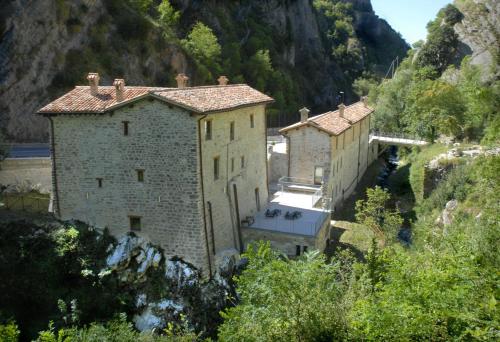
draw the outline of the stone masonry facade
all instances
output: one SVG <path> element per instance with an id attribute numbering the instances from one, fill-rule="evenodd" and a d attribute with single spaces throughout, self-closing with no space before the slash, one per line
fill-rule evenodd
<path id="1" fill-rule="evenodd" d="M 200 171 L 198 166 L 197 119 L 184 110 L 176 107 L 169 107 L 156 100 L 143 100 L 105 115 L 78 115 L 53 117 L 54 127 L 54 168 L 57 180 L 60 217 L 64 219 L 78 219 L 99 227 L 107 227 L 114 236 L 130 232 L 130 216 L 141 217 L 141 228 L 137 233 L 162 246 L 167 256 L 179 255 L 194 264 L 205 268 L 207 263 L 202 214 Z M 138 170 L 143 171 L 144 178 L 142 182 L 138 181 Z M 128 135 L 124 135 L 123 122 L 128 122 Z M 103 179 L 101 188 L 98 179 Z"/>

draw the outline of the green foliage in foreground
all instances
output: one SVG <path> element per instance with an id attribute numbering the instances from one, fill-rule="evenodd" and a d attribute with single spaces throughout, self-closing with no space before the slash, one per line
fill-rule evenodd
<path id="1" fill-rule="evenodd" d="M 246 256 L 249 260 L 249 267 L 238 279 L 238 292 L 241 297 L 241 304 L 225 312 L 219 336 L 222 341 L 329 341 L 333 340 L 356 341 L 493 341 L 499 339 L 500 315 L 498 308 L 498 290 L 500 259 L 498 252 L 500 193 L 498 175 L 500 171 L 500 157 L 479 158 L 470 164 L 462 165 L 470 180 L 464 183 L 456 182 L 451 175 L 435 190 L 436 198 L 423 199 L 415 227 L 415 245 L 406 249 L 395 243 L 381 250 L 375 242 L 366 257 L 367 263 L 350 263 L 341 257 L 333 258 L 332 263 L 327 263 L 321 257 L 311 254 L 296 260 L 288 260 L 272 252 L 267 244 L 253 247 Z M 436 224 L 435 219 L 449 198 L 462 193 L 460 207 L 454 214 L 453 223 L 445 228 Z"/>
<path id="2" fill-rule="evenodd" d="M 56 331 L 52 325 L 48 330 L 40 332 L 37 342 L 93 342 L 97 341 L 102 342 L 189 342 L 196 341 L 198 336 L 183 329 L 176 329 L 171 326 L 164 331 L 164 335 L 160 335 L 153 333 L 141 333 L 136 331 L 131 323 L 127 323 L 126 319 L 122 316 L 121 318 L 113 320 L 105 324 L 98 324 L 94 323 L 87 327 L 83 328 L 69 328 Z"/>
<path id="3" fill-rule="evenodd" d="M 356 218 L 357 222 L 371 229 L 382 242 L 393 242 L 397 239 L 397 235 L 402 224 L 403 220 L 397 211 L 388 208 L 388 203 L 390 199 L 390 194 L 385 190 L 378 186 L 372 189 L 367 189 L 367 200 L 360 200 L 356 202 Z"/>
<path id="4" fill-rule="evenodd" d="M 17 325 L 13 322 L 9 322 L 5 324 L 0 324 L 0 341 L 5 342 L 17 342 L 19 337 L 20 332 L 19 331 Z"/>
<path id="5" fill-rule="evenodd" d="M 226 319 L 220 329 L 219 337 L 221 341 L 282 341 L 343 340 L 347 337 L 346 314 L 349 308 L 349 303 L 345 294 L 349 284 L 347 265 L 338 259 L 326 264 L 325 257 L 317 252 L 311 252 L 293 262 L 277 254 L 270 249 L 269 243 L 257 246 L 250 246 L 245 256 L 249 259 L 249 266 L 238 279 L 238 290 L 241 297 L 241 303 L 235 307 L 227 310 L 222 316 Z"/>

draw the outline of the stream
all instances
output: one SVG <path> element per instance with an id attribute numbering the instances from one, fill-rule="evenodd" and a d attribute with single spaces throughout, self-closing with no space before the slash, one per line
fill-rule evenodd
<path id="1" fill-rule="evenodd" d="M 396 198 L 396 206 L 400 207 L 399 206 L 400 202 L 399 197 L 395 192 L 394 186 L 391 183 L 391 178 L 394 177 L 398 170 L 399 159 L 397 146 L 390 146 L 387 151 L 381 158 L 384 160 L 383 166 L 380 171 L 377 177 L 377 185 L 388 191 L 392 196 Z M 402 213 L 404 221 L 398 235 L 399 240 L 405 245 L 411 245 L 411 224 L 406 214 Z"/>

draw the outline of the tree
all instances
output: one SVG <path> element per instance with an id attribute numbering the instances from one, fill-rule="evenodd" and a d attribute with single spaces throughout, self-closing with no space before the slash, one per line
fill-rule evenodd
<path id="1" fill-rule="evenodd" d="M 186 38 L 181 43 L 188 52 L 195 60 L 201 77 L 201 82 L 214 77 L 212 75 L 219 72 L 220 68 L 221 47 L 213 31 L 207 26 L 201 22 L 197 22 Z"/>
<path id="2" fill-rule="evenodd" d="M 213 31 L 207 26 L 201 22 L 197 22 L 188 35 L 187 39 L 183 41 L 185 47 L 195 59 L 207 65 L 209 65 L 219 60 L 221 53 L 221 47 Z"/>
<path id="3" fill-rule="evenodd" d="M 180 17 L 180 13 L 174 9 L 169 0 L 162 0 L 157 9 L 158 11 L 159 17 L 158 19 L 161 27 L 166 30 L 168 34 L 170 33 L 177 23 Z"/>
<path id="4" fill-rule="evenodd" d="M 434 81 L 428 79 L 421 81 L 416 80 L 409 92 L 407 99 L 409 104 L 405 112 L 405 122 L 412 132 L 413 132 L 434 142 L 440 133 L 448 135 L 457 136 L 463 132 L 464 119 L 464 115 L 466 108 L 461 95 L 456 86 L 452 85 L 441 80 Z"/>
<path id="5" fill-rule="evenodd" d="M 324 256 L 318 252 L 311 252 L 296 260 L 289 260 L 280 256 L 271 250 L 269 243 L 250 246 L 245 256 L 249 261 L 248 267 L 237 280 L 239 294 L 241 301 L 238 305 L 223 312 L 224 322 L 219 331 L 219 341 L 311 341 L 324 340 L 332 341 L 345 340 L 347 327 L 345 323 L 345 317 L 349 304 L 345 295 L 348 287 L 348 274 L 338 259 L 326 264 Z"/>
<path id="6" fill-rule="evenodd" d="M 370 188 L 366 190 L 367 200 L 360 200 L 356 202 L 356 220 L 357 222 L 370 228 L 380 238 L 383 243 L 396 240 L 400 228 L 403 221 L 399 214 L 396 210 L 392 210 L 388 208 L 388 202 L 390 198 L 390 194 L 385 190 L 377 186 L 374 188 Z"/>

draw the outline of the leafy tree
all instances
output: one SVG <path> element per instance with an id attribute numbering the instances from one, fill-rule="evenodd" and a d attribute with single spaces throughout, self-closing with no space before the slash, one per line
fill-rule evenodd
<path id="1" fill-rule="evenodd" d="M 409 105 L 405 112 L 405 120 L 410 130 L 421 136 L 433 141 L 437 138 L 439 133 L 456 136 L 463 132 L 465 106 L 462 96 L 456 87 L 440 80 L 433 81 L 428 79 L 421 81 L 416 81 L 410 91 L 407 98 Z"/>
<path id="2" fill-rule="evenodd" d="M 324 340 L 332 341 L 345 340 L 347 331 L 345 316 L 350 303 L 345 295 L 349 283 L 347 279 L 349 276 L 339 259 L 327 264 L 324 256 L 316 252 L 311 252 L 296 260 L 289 260 L 278 255 L 270 249 L 270 245 L 262 243 L 256 246 L 250 246 L 245 256 L 249 261 L 248 267 L 237 280 L 240 304 L 223 312 L 224 322 L 219 331 L 219 340 L 224 341 L 311 341 Z"/>
<path id="3" fill-rule="evenodd" d="M 158 11 L 159 17 L 158 19 L 161 27 L 169 33 L 171 32 L 179 20 L 180 16 L 180 13 L 174 9 L 169 0 L 162 0 L 157 9 Z"/>
<path id="4" fill-rule="evenodd" d="M 17 342 L 19 338 L 20 332 L 15 322 L 10 321 L 4 324 L 0 324 L 0 341 L 5 342 Z"/>
<path id="5" fill-rule="evenodd" d="M 361 77 L 358 78 L 354 81 L 353 86 L 354 92 L 360 97 L 368 95 L 372 90 L 372 93 L 377 86 L 378 84 L 376 77 L 372 74 L 365 72 L 364 72 Z"/>
<path id="6" fill-rule="evenodd" d="M 370 228 L 380 238 L 382 242 L 389 241 L 394 241 L 397 237 L 400 228 L 403 221 L 398 212 L 388 208 L 388 203 L 391 195 L 385 190 L 377 186 L 374 188 L 370 188 L 366 190 L 367 200 L 360 200 L 356 202 L 356 220 L 357 222 Z"/>
<path id="7" fill-rule="evenodd" d="M 187 330 L 183 327 L 175 328 L 171 325 L 160 335 L 150 332 L 141 333 L 136 331 L 131 323 L 126 321 L 126 316 L 122 314 L 119 318 L 110 321 L 105 324 L 92 323 L 90 326 L 82 328 L 73 327 L 56 330 L 53 325 L 49 325 L 49 329 L 40 332 L 38 337 L 37 342 L 60 342 L 64 341 L 79 342 L 92 342 L 96 341 L 107 342 L 112 342 L 116 341 L 125 342 L 192 342 L 197 340 L 199 336 Z"/>
<path id="8" fill-rule="evenodd" d="M 248 60 L 247 70 L 249 70 L 249 78 L 258 90 L 264 91 L 268 82 L 272 77 L 274 72 L 271 61 L 269 50 L 259 50 Z"/>
<path id="9" fill-rule="evenodd" d="M 213 77 L 212 73 L 218 72 L 220 68 L 221 47 L 213 31 L 207 26 L 201 22 L 197 22 L 188 35 L 186 39 L 182 40 L 182 44 L 188 52 L 195 60 L 197 63 L 198 68 L 204 79 L 214 78 Z"/>
<path id="10" fill-rule="evenodd" d="M 153 2 L 153 0 L 129 0 L 129 1 L 133 8 L 134 8 L 143 14 L 147 14 L 149 11 Z"/>

